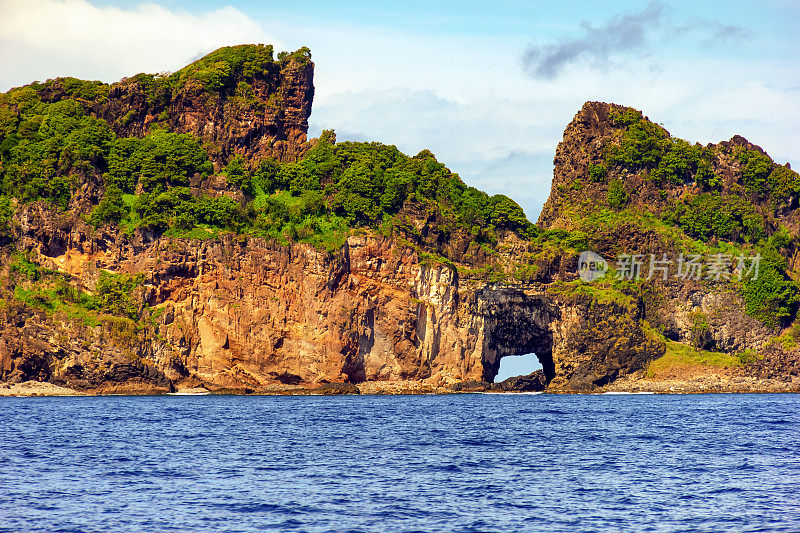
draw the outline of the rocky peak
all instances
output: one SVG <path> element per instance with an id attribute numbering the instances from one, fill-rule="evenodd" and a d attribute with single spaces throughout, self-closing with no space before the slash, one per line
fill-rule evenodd
<path id="1" fill-rule="evenodd" d="M 568 125 L 556 151 L 551 192 L 538 221 L 540 227 L 574 229 L 577 221 L 587 214 L 604 208 L 615 210 L 628 207 L 659 216 L 667 209 L 691 197 L 705 195 L 726 198 L 743 198 L 764 220 L 769 234 L 781 224 L 794 228 L 800 227 L 796 211 L 800 198 L 800 177 L 787 165 L 778 165 L 759 147 L 738 134 L 728 141 L 703 146 L 672 137 L 664 127 L 651 121 L 638 110 L 610 103 L 587 102 Z"/>
<path id="2" fill-rule="evenodd" d="M 280 161 L 295 161 L 307 150 L 308 119 L 311 113 L 314 93 L 313 77 L 314 67 L 307 47 L 290 54 L 280 53 L 278 59 L 273 58 L 273 47 L 266 45 L 241 45 L 221 48 L 172 74 L 139 74 L 109 85 L 64 78 L 50 80 L 36 87 L 43 102 L 54 102 L 67 98 L 74 98 L 83 104 L 86 112 L 106 120 L 120 137 L 143 136 L 154 129 L 165 129 L 178 133 L 188 133 L 205 142 L 211 159 L 220 167 L 237 154 L 250 161 L 270 157 Z"/>

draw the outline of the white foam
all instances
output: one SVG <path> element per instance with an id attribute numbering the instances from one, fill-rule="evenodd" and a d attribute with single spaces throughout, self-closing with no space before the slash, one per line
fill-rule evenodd
<path id="1" fill-rule="evenodd" d="M 603 395 L 651 395 L 655 394 L 655 392 L 643 391 L 632 392 L 616 391 L 611 391 L 607 392 L 604 392 L 600 394 Z"/>

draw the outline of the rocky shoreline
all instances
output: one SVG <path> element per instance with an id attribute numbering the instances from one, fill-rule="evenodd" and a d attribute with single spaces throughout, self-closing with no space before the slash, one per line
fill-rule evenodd
<path id="1" fill-rule="evenodd" d="M 247 388 L 225 388 L 201 385 L 171 389 L 145 384 L 82 390 L 65 387 L 46 382 L 30 381 L 19 383 L 0 383 L 0 397 L 42 397 L 132 395 L 345 395 L 407 395 L 430 394 L 440 395 L 469 393 L 524 394 L 534 392 L 552 394 L 674 394 L 800 393 L 800 376 L 788 380 L 741 377 L 725 380 L 715 376 L 702 376 L 686 379 L 657 380 L 639 379 L 620 379 L 607 386 L 584 391 L 549 389 L 542 391 L 508 390 L 497 384 L 474 382 L 461 384 L 457 387 L 437 386 L 416 381 L 396 381 L 366 382 L 358 384 L 331 383 L 311 386 L 277 384 L 255 389 Z"/>

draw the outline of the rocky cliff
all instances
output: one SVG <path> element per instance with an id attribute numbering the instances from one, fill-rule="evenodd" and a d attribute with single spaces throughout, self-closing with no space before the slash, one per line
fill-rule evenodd
<path id="1" fill-rule="evenodd" d="M 595 381 L 608 382 L 620 374 L 642 369 L 664 349 L 646 337 L 636 322 L 641 313 L 616 303 L 599 303 L 584 297 L 551 293 L 543 283 L 517 286 L 461 279 L 458 270 L 447 264 L 421 261 L 419 253 L 410 245 L 379 235 L 352 236 L 333 254 L 300 244 L 282 246 L 264 239 L 232 236 L 200 241 L 98 232 L 84 223 L 65 220 L 52 211 L 36 206 L 22 210 L 20 247 L 30 251 L 45 276 L 62 277 L 78 287 L 93 291 L 99 272 L 147 273 L 139 298 L 145 311 L 139 323 L 108 317 L 91 326 L 65 308 L 48 312 L 9 298 L 3 308 L 6 328 L 0 336 L 3 379 L 14 382 L 33 378 L 81 388 L 169 387 L 171 383 L 205 383 L 232 389 L 259 389 L 274 383 L 315 385 L 328 382 L 417 381 L 436 388 L 463 382 L 492 381 L 502 356 L 537 353 L 553 386 L 591 387 Z M 7 284 L 6 295 L 17 288 Z"/>
<path id="2" fill-rule="evenodd" d="M 47 201 L 25 202 L 12 198 L 0 273 L 0 380 L 14 383 L 37 380 L 94 392 L 159 392 L 199 386 L 219 390 L 290 392 L 309 389 L 339 392 L 480 390 L 490 388 L 502 357 L 536 352 L 544 370 L 510 388 L 589 391 L 707 387 L 723 390 L 798 389 L 800 365 L 791 325 L 797 309 L 791 294 L 767 310 L 750 305 L 748 287 L 727 279 L 614 279 L 615 269 L 597 283 L 578 280 L 578 253 L 591 248 L 612 264 L 619 254 L 675 254 L 696 251 L 698 246 L 737 246 L 750 253 L 763 244 L 787 262 L 775 271 L 787 285 L 794 275 L 797 192 L 778 190 L 778 166 L 769 161 L 765 195 L 749 185 L 749 153 L 765 153 L 742 139 L 687 151 L 687 163 L 672 151 L 685 148 L 628 107 L 588 102 L 568 126 L 556 152 L 553 189 L 534 232 L 497 222 L 488 245 L 474 240 L 469 229 L 455 225 L 435 203 L 406 198 L 390 229 L 372 225 L 351 228 L 340 246 L 328 247 L 235 231 L 173 236 L 146 225 L 91 224 L 80 211 L 66 212 Z M 303 52 L 275 61 L 270 58 L 253 67 L 253 58 L 224 69 L 213 55 L 171 76 L 138 76 L 98 90 L 98 95 L 79 99 L 87 112 L 106 121 L 121 136 L 144 136 L 154 125 L 202 139 L 216 168 L 201 189 L 218 178 L 230 192 L 238 186 L 217 172 L 237 154 L 254 167 L 265 158 L 294 162 L 309 148 L 305 138 L 313 93 L 313 65 Z M 682 222 L 680 209 L 696 197 L 730 198 L 747 193 L 749 210 L 735 212 L 731 223 L 709 235 Z M 44 103 L 74 97 L 74 83 L 58 79 L 36 87 Z M 625 157 L 647 158 L 648 134 L 657 136 L 657 163 L 633 165 Z M 753 233 L 757 214 L 762 233 Z"/>

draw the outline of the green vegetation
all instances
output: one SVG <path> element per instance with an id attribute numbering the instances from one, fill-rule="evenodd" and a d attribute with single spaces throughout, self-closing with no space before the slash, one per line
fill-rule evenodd
<path id="1" fill-rule="evenodd" d="M 611 118 L 616 125 L 624 128 L 617 142 L 607 148 L 604 157 L 605 167 L 622 169 L 634 172 L 645 171 L 650 179 L 659 184 L 680 184 L 694 181 L 706 191 L 721 190 L 723 180 L 714 171 L 715 155 L 713 149 L 696 144 L 692 146 L 684 140 L 670 137 L 664 128 L 645 119 L 639 111 L 627 109 L 622 112 L 613 112 Z M 785 166 L 776 165 L 767 155 L 759 151 L 737 147 L 734 152 L 741 165 L 744 190 L 754 199 L 759 200 L 771 197 L 775 206 L 791 202 L 800 196 L 800 175 Z M 589 171 L 592 181 L 603 181 L 605 177 L 601 165 L 591 165 Z"/>
<path id="2" fill-rule="evenodd" d="M 789 246 L 791 238 L 787 230 L 783 229 L 770 237 L 760 249 L 761 259 L 757 279 L 746 278 L 742 288 L 742 293 L 745 300 L 746 312 L 759 320 L 769 327 L 778 326 L 790 319 L 796 314 L 798 302 L 800 302 L 800 288 L 796 282 L 788 278 L 785 273 L 787 266 L 785 258 L 780 254 L 780 249 Z"/>
<path id="3" fill-rule="evenodd" d="M 633 225 L 640 232 L 653 231 L 665 242 L 672 243 L 685 253 L 692 253 L 707 257 L 720 253 L 728 255 L 734 268 L 739 256 L 746 257 L 745 270 L 751 266 L 750 258 L 758 255 L 760 259 L 757 279 L 753 279 L 755 272 L 744 272 L 741 281 L 734 275 L 730 281 L 741 293 L 745 300 L 745 312 L 771 327 L 786 323 L 795 315 L 800 299 L 800 285 L 786 275 L 787 264 L 782 251 L 791 245 L 792 238 L 787 229 L 782 229 L 766 239 L 762 238 L 756 242 L 745 243 L 745 247 L 735 245 L 724 239 L 715 244 L 690 236 L 679 226 L 675 227 L 653 215 L 628 209 L 617 212 L 606 209 L 591 213 L 582 219 L 578 229 L 585 231 L 593 231 L 595 235 L 614 231 L 618 228 Z"/>
<path id="4" fill-rule="evenodd" d="M 780 335 L 774 337 L 768 342 L 767 346 L 775 344 L 779 344 L 786 350 L 790 350 L 798 346 L 798 340 L 800 340 L 800 325 L 794 324 L 793 326 L 785 331 Z"/>
<path id="5" fill-rule="evenodd" d="M 784 203 L 791 204 L 794 199 L 795 202 L 800 194 L 800 174 L 792 170 L 787 166 L 776 165 L 768 177 L 767 182 L 771 192 L 774 206 Z"/>
<path id="6" fill-rule="evenodd" d="M 101 271 L 93 298 L 89 307 L 112 315 L 135 319 L 139 317 L 139 303 L 133 291 L 145 281 L 143 274 L 132 275 L 128 274 L 111 274 Z"/>
<path id="7" fill-rule="evenodd" d="M 177 225 L 185 228 L 187 224 L 210 223 L 215 226 L 217 220 L 225 219 L 224 227 L 228 227 L 229 217 L 211 216 L 215 212 L 230 208 L 230 205 L 221 206 L 219 201 L 204 196 L 185 200 L 186 195 L 192 196 L 186 188 L 193 176 L 199 175 L 202 180 L 214 171 L 206 153 L 190 135 L 164 132 L 159 130 L 141 138 L 118 138 L 111 144 L 108 159 L 108 172 L 103 175 L 107 185 L 106 194 L 92 214 L 91 221 L 96 225 L 106 222 L 120 223 L 127 218 L 131 207 L 124 197 L 136 190 L 138 184 L 144 193 L 136 207 L 139 218 L 163 231 L 169 227 L 171 218 L 177 213 L 186 215 Z M 152 208 L 160 209 L 166 206 L 170 209 L 156 213 L 151 218 Z M 191 209 L 185 210 L 187 200 L 191 205 Z"/>
<path id="8" fill-rule="evenodd" d="M 89 218 L 95 225 L 136 221 L 138 225 L 152 225 L 155 230 L 164 231 L 169 228 L 189 229 L 203 224 L 235 231 L 243 225 L 244 211 L 237 203 L 225 197 L 216 198 L 192 195 L 187 186 L 193 176 L 203 179 L 213 172 L 207 153 L 192 136 L 156 130 L 143 138 L 118 138 L 103 120 L 86 116 L 78 102 L 68 99 L 52 104 L 43 104 L 29 87 L 6 93 L 0 103 L 0 123 L 3 127 L 0 145 L 0 174 L 3 194 L 0 198 L 0 231 L 8 235 L 11 214 L 10 195 L 26 202 L 43 199 L 57 204 L 65 210 L 78 184 L 102 178 L 106 184 L 106 193 Z M 144 192 L 138 198 L 130 196 L 138 187 Z M 17 108 L 18 115 L 14 114 L 9 102 Z"/>
<path id="9" fill-rule="evenodd" d="M 247 171 L 240 159 L 234 158 L 225 170 L 229 182 L 236 184 L 254 200 L 247 206 L 248 217 L 255 231 L 274 236 L 283 235 L 291 239 L 309 240 L 312 235 L 329 231 L 344 233 L 348 227 L 367 226 L 376 227 L 388 221 L 391 225 L 405 203 L 410 202 L 435 208 L 443 215 L 445 227 L 467 227 L 477 242 L 493 242 L 497 229 L 512 230 L 524 236 L 534 236 L 535 229 L 515 202 L 503 195 L 492 196 L 467 186 L 426 150 L 412 158 L 402 154 L 396 147 L 375 143 L 335 143 L 333 132 L 325 131 L 315 146 L 299 162 L 286 164 L 265 161 L 252 171 Z"/>
<path id="10" fill-rule="evenodd" d="M 9 265 L 11 274 L 19 274 L 23 278 L 30 281 L 38 281 L 42 276 L 44 272 L 36 263 L 32 261 L 28 255 L 18 252 L 12 256 Z"/>
<path id="11" fill-rule="evenodd" d="M 610 146 L 606 151 L 605 160 L 607 166 L 627 169 L 634 172 L 644 169 L 649 173 L 649 177 L 658 183 L 683 183 L 694 179 L 712 189 L 720 184 L 719 178 L 712 173 L 712 155 L 709 150 L 697 144 L 693 146 L 683 140 L 670 137 L 664 128 L 645 119 L 639 111 L 628 109 L 623 112 L 612 113 L 612 119 L 616 125 L 625 127 L 618 144 Z"/>
<path id="12" fill-rule="evenodd" d="M 222 173 L 248 197 L 243 206 L 225 196 L 209 197 L 191 190 L 189 184 L 204 180 L 214 171 L 207 152 L 194 137 L 155 129 L 142 138 L 118 138 L 105 121 L 87 116 L 77 100 L 68 99 L 52 104 L 43 103 L 32 85 L 4 94 L 0 100 L 0 173 L 3 194 L 27 202 L 44 199 L 66 209 L 79 183 L 104 181 L 105 193 L 89 217 L 92 224 L 120 224 L 128 231 L 143 225 L 154 231 L 191 234 L 196 228 L 250 233 L 286 240 L 304 241 L 329 249 L 341 244 L 352 227 L 405 224 L 395 218 L 409 201 L 440 212 L 443 231 L 466 227 L 477 242 L 494 243 L 497 231 L 512 230 L 526 238 L 535 235 L 535 229 L 515 202 L 503 195 L 491 196 L 466 185 L 426 150 L 410 158 L 392 146 L 375 143 L 335 143 L 333 132 L 325 132 L 315 147 L 296 163 L 260 162 L 256 168 L 248 168 L 241 156 L 232 159 Z M 197 80 L 212 87 L 226 86 L 227 81 L 255 75 L 272 62 L 272 47 L 231 47 L 215 52 L 169 77 L 182 83 Z M 96 83 L 76 84 L 62 78 L 58 83 L 70 85 L 72 94 L 90 99 L 105 94 Z M 167 78 L 141 75 L 128 80 L 150 87 L 170 87 Z M 309 60 L 308 50 L 281 57 L 280 62 Z"/>
<path id="13" fill-rule="evenodd" d="M 578 280 L 570 282 L 557 282 L 548 287 L 552 292 L 577 296 L 579 295 L 591 297 L 593 304 L 614 304 L 625 308 L 632 312 L 636 309 L 636 302 L 633 297 L 628 294 L 622 292 L 619 288 L 614 286 L 614 281 L 607 277 L 590 284 Z"/>
<path id="14" fill-rule="evenodd" d="M 758 353 L 751 349 L 746 349 L 736 354 L 736 356 L 742 365 L 750 364 L 756 362 L 760 357 Z"/>
<path id="15" fill-rule="evenodd" d="M 736 196 L 722 196 L 704 193 L 699 195 L 689 197 L 671 206 L 663 215 L 663 220 L 669 224 L 679 227 L 692 237 L 707 241 L 713 237 L 734 242 L 743 242 L 754 243 L 760 241 L 765 235 L 765 222 L 763 217 L 757 213 L 753 204 Z"/>
<path id="16" fill-rule="evenodd" d="M 14 287 L 14 298 L 32 307 L 42 309 L 50 313 L 77 306 L 85 310 L 93 305 L 91 297 L 87 294 L 73 288 L 63 276 L 53 271 L 43 269 L 26 254 L 18 252 L 10 257 L 9 270 Z"/>
<path id="17" fill-rule="evenodd" d="M 85 115 L 79 103 L 70 99 L 51 104 L 41 103 L 35 95 L 23 90 L 19 90 L 14 93 L 4 95 L 6 100 L 17 101 L 21 111 L 15 121 L 6 120 L 0 141 L 0 175 L 4 194 L 16 197 L 25 202 L 41 199 L 46 199 L 66 208 L 73 193 L 82 180 L 94 174 L 104 165 L 114 134 L 104 121 Z"/>
<path id="18" fill-rule="evenodd" d="M 88 102 L 95 102 L 104 100 L 107 96 L 109 91 L 109 85 L 100 81 L 91 81 L 83 80 L 72 77 L 63 77 L 41 83 L 36 83 L 32 85 L 39 92 L 48 92 L 58 87 L 59 90 L 64 93 L 65 98 Z"/>
<path id="19" fill-rule="evenodd" d="M 13 237 L 13 227 L 12 227 L 14 211 L 14 207 L 11 202 L 10 198 L 4 195 L 0 195 L 0 240 Z"/>
<path id="20" fill-rule="evenodd" d="M 704 367 L 710 370 L 738 367 L 742 365 L 742 360 L 735 355 L 721 352 L 713 352 L 702 350 L 674 341 L 665 341 L 666 351 L 663 356 L 651 362 L 647 369 L 646 374 L 647 378 L 659 379 L 680 378 L 684 373 L 691 372 L 699 367 Z"/>
<path id="21" fill-rule="evenodd" d="M 626 214 L 627 209 L 615 214 L 596 210 L 583 218 L 578 227 L 583 229 L 599 222 L 611 228 L 630 223 L 656 230 L 665 242 L 673 242 L 685 250 L 707 256 L 713 253 L 727 253 L 734 259 L 741 255 L 752 257 L 760 253 L 761 259 L 758 277 L 749 276 L 731 281 L 741 292 L 745 300 L 746 312 L 769 326 L 783 325 L 795 315 L 800 300 L 798 284 L 787 276 L 786 250 L 790 248 L 791 236 L 782 231 L 769 237 L 769 221 L 774 215 L 767 206 L 755 204 L 739 196 L 745 194 L 755 201 L 771 199 L 772 209 L 796 205 L 800 194 L 800 176 L 786 166 L 778 166 L 762 152 L 738 147 L 722 149 L 724 153 L 737 158 L 742 170 L 742 186 L 734 185 L 729 192 L 721 195 L 722 179 L 713 171 L 717 154 L 711 149 L 669 137 L 662 127 L 648 121 L 635 109 L 612 113 L 613 123 L 623 128 L 616 142 L 607 148 L 604 156 L 606 168 L 630 172 L 645 172 L 648 178 L 659 184 L 679 184 L 696 182 L 704 192 L 673 201 L 663 212 L 658 221 L 644 213 Z M 619 209 L 628 202 L 620 180 L 610 180 L 606 198 L 611 207 Z M 593 165 L 589 173 L 592 180 L 599 181 L 603 173 Z M 678 232 L 668 230 L 667 226 L 673 226 Z"/>
<path id="22" fill-rule="evenodd" d="M 250 78 L 275 67 L 272 45 L 240 45 L 221 48 L 190 64 L 172 75 L 178 87 L 182 87 L 192 83 L 198 83 L 205 91 L 214 92 L 232 91 L 236 89 L 235 81 L 241 77 Z"/>
<path id="23" fill-rule="evenodd" d="M 110 189 L 105 202 L 92 219 L 94 223 L 122 221 L 124 208 L 119 201 L 121 195 L 131 193 L 139 181 L 146 192 L 162 191 L 171 186 L 186 186 L 194 174 L 205 176 L 214 171 L 205 150 L 189 136 L 155 130 L 143 139 L 118 138 L 106 122 L 86 114 L 85 107 L 103 102 L 107 97 L 110 86 L 101 82 L 80 80 L 73 78 L 58 78 L 44 83 L 35 83 L 0 95 L 0 193 L 27 202 L 43 199 L 53 202 L 66 209 L 74 192 L 80 184 L 102 175 Z M 164 127 L 169 117 L 167 108 L 174 92 L 193 84 L 210 94 L 225 94 L 254 107 L 263 105 L 254 94 L 249 84 L 253 78 L 281 67 L 273 58 L 273 47 L 264 45 L 223 47 L 171 75 L 139 74 L 122 81 L 123 85 L 140 84 L 152 114 L 162 113 L 154 126 Z M 310 52 L 306 47 L 295 52 L 281 55 L 280 62 L 310 61 Z M 59 102 L 47 103 L 40 96 L 52 94 L 64 95 Z M 135 112 L 131 110 L 118 120 L 124 125 L 134 118 Z"/>
<path id="24" fill-rule="evenodd" d="M 245 225 L 244 212 L 239 204 L 226 196 L 214 197 L 193 195 L 190 189 L 183 187 L 175 187 L 161 193 L 156 192 L 143 194 L 137 198 L 134 208 L 135 213 L 141 221 L 140 225 L 147 226 L 161 234 L 169 228 L 176 228 L 180 230 L 190 230 L 201 225 L 236 231 Z"/>
<path id="25" fill-rule="evenodd" d="M 705 258 L 718 254 L 726 254 L 731 262 L 731 268 L 736 267 L 740 256 L 745 258 L 745 269 L 741 281 L 734 274 L 729 282 L 745 298 L 745 312 L 771 327 L 784 324 L 795 316 L 800 300 L 800 284 L 787 276 L 786 250 L 792 245 L 792 235 L 784 228 L 767 238 L 761 238 L 754 242 L 743 239 L 743 245 L 737 245 L 731 238 L 735 233 L 719 232 L 724 234 L 717 243 L 708 240 L 714 233 L 692 236 L 678 224 L 674 225 L 654 215 L 629 208 L 618 211 L 605 208 L 593 211 L 582 217 L 572 233 L 577 236 L 593 235 L 585 249 L 591 249 L 601 244 L 606 237 L 622 228 L 634 227 L 639 233 L 654 232 L 662 242 L 670 244 L 686 254 L 699 254 Z M 754 279 L 755 271 L 746 272 L 751 265 L 751 257 L 760 256 L 758 277 Z M 572 253 L 562 246 L 555 254 Z M 724 220 L 724 213 L 717 213 L 718 220 Z M 614 253 L 626 253 L 623 248 Z M 614 276 L 612 271 L 604 279 Z"/>
<path id="26" fill-rule="evenodd" d="M 591 181 L 598 183 L 605 182 L 607 174 L 607 167 L 603 164 L 590 164 L 588 168 Z"/>
<path id="27" fill-rule="evenodd" d="M 587 216 L 576 217 L 574 231 L 539 231 L 528 221 L 519 205 L 504 195 L 491 196 L 467 185 L 426 150 L 410 158 L 393 146 L 376 143 L 335 142 L 335 134 L 327 130 L 301 160 L 289 164 L 268 160 L 249 162 L 237 155 L 220 172 L 245 195 L 242 202 L 238 194 L 206 196 L 196 186 L 215 172 L 206 147 L 193 137 L 160 129 L 169 126 L 167 108 L 176 89 L 204 91 L 212 98 L 224 96 L 251 106 L 261 105 L 250 84 L 253 78 L 292 62 L 310 62 L 310 52 L 305 48 L 273 58 L 272 46 L 232 46 L 217 51 L 171 75 L 140 74 L 124 81 L 141 85 L 151 113 L 162 118 L 143 138 L 119 138 L 105 121 L 86 115 L 87 103 L 97 103 L 108 97 L 108 84 L 64 78 L 15 89 L 0 96 L 0 239 L 12 236 L 11 218 L 18 203 L 46 200 L 66 210 L 79 186 L 89 184 L 84 190 L 105 192 L 88 217 L 93 225 L 116 224 L 128 232 L 143 226 L 156 233 L 191 238 L 210 238 L 224 232 L 263 236 L 282 242 L 306 242 L 325 250 L 337 250 L 351 233 L 367 226 L 389 235 L 396 231 L 412 240 L 422 236 L 407 214 L 422 210 L 432 214 L 431 223 L 442 236 L 461 230 L 471 235 L 470 250 L 485 251 L 490 258 L 479 273 L 485 279 L 535 279 L 540 266 L 589 248 L 603 233 L 628 225 L 654 230 L 663 241 L 697 253 L 744 250 L 763 256 L 758 279 L 730 282 L 743 293 L 748 313 L 769 325 L 780 325 L 793 318 L 800 298 L 797 284 L 786 276 L 785 256 L 791 240 L 785 233 L 766 238 L 774 221 L 763 201 L 758 207 L 734 195 L 742 191 L 760 199 L 772 198 L 773 207 L 798 205 L 800 176 L 786 166 L 779 166 L 760 151 L 735 148 L 724 153 L 737 158 L 742 167 L 743 186 L 720 195 L 723 180 L 714 172 L 716 152 L 669 137 L 666 131 L 630 108 L 611 117 L 623 129 L 599 162 L 588 167 L 588 178 L 564 186 L 577 190 L 608 181 L 607 207 L 593 206 Z M 141 280 L 103 277 L 94 296 L 73 293 L 54 282 L 19 294 L 33 302 L 67 302 L 88 311 L 130 318 L 138 312 L 133 302 L 124 299 Z M 626 208 L 630 198 L 619 175 L 639 171 L 658 184 L 697 182 L 703 192 L 674 201 L 660 217 Z M 499 233 L 511 231 L 531 242 L 533 250 L 518 264 L 505 265 L 492 256 Z M 607 280 L 590 287 L 575 288 L 602 302 L 629 298 L 619 283 Z M 13 272 L 34 284 L 48 277 L 22 258 L 14 263 Z M 428 250 L 418 250 L 423 261 L 449 264 L 448 260 Z M 42 101 L 50 92 L 68 96 L 55 104 Z M 123 123 L 139 119 L 133 110 L 119 119 Z"/>
<path id="28" fill-rule="evenodd" d="M 133 193 L 138 182 L 145 192 L 162 191 L 171 186 L 188 186 L 191 178 L 198 173 L 203 179 L 214 171 L 206 152 L 192 136 L 185 134 L 179 134 L 158 130 L 142 138 L 117 138 L 110 146 L 108 158 L 108 171 L 105 177 L 108 184 L 115 186 L 123 193 Z"/>
<path id="29" fill-rule="evenodd" d="M 764 154 L 754 150 L 739 150 L 738 157 L 742 165 L 742 174 L 743 182 L 748 192 L 759 198 L 763 198 L 767 196 L 769 187 L 768 178 L 772 171 L 773 163 L 771 159 Z"/>
<path id="30" fill-rule="evenodd" d="M 623 207 L 628 201 L 629 197 L 626 191 L 625 191 L 623 182 L 618 179 L 614 179 L 609 184 L 607 192 L 607 200 L 610 206 L 618 209 Z"/>
<path id="31" fill-rule="evenodd" d="M 697 311 L 689 314 L 689 318 L 691 321 L 691 330 L 690 335 L 693 347 L 698 349 L 703 347 L 706 341 L 706 336 L 710 328 L 707 315 L 701 311 Z"/>
<path id="32" fill-rule="evenodd" d="M 756 150 L 747 150 L 740 148 L 735 152 L 742 166 L 742 180 L 746 190 L 753 198 L 759 200 L 771 197 L 773 206 L 796 201 L 800 192 L 800 175 L 792 170 L 787 166 L 776 165 L 768 155 Z"/>
<path id="33" fill-rule="evenodd" d="M 142 305 L 136 289 L 141 285 L 144 279 L 143 275 L 115 274 L 101 271 L 94 293 L 85 292 L 72 285 L 68 276 L 60 273 L 42 268 L 25 253 L 17 253 L 12 256 L 9 264 L 15 299 L 32 307 L 42 309 L 50 314 L 63 313 L 69 317 L 81 319 L 85 324 L 93 326 L 98 325 L 105 316 L 121 318 L 134 321 L 139 320 L 146 305 Z"/>
<path id="34" fill-rule="evenodd" d="M 311 58 L 311 54 L 310 49 L 304 46 L 296 51 L 292 52 L 282 52 L 278 53 L 278 60 L 283 63 L 291 61 L 297 61 L 302 63 L 306 63 L 310 62 Z"/>

